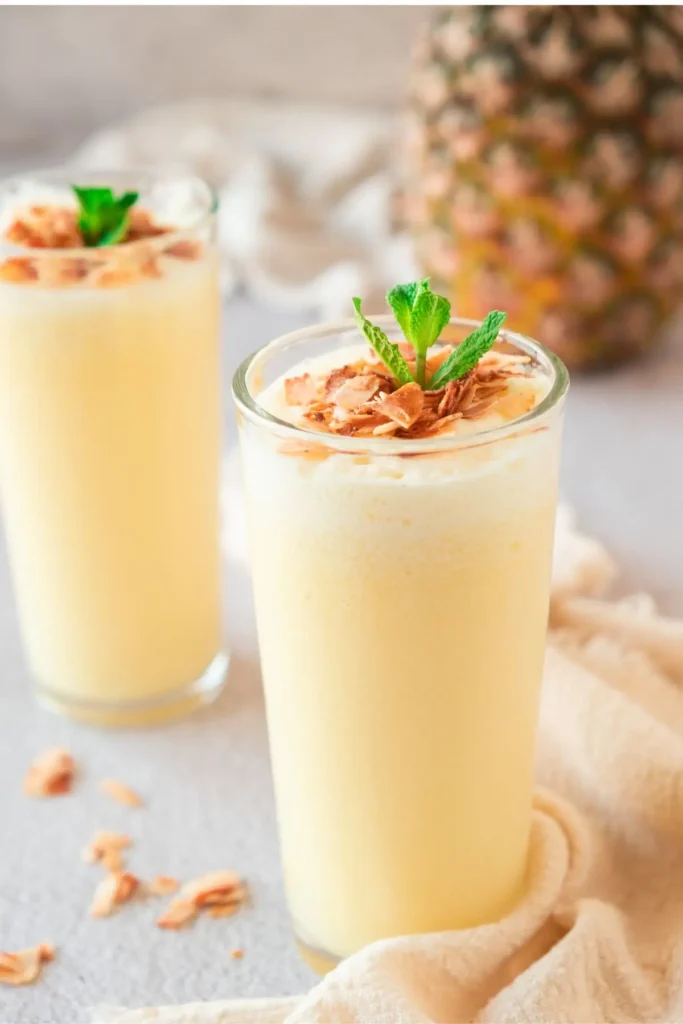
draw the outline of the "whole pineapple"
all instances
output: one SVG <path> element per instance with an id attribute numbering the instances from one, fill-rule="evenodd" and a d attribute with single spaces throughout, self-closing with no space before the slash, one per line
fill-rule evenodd
<path id="1" fill-rule="evenodd" d="M 417 237 L 418 253 L 436 288 L 450 293 L 456 313 L 480 318 L 493 307 L 509 311 L 509 326 L 539 338 L 574 367 L 614 362 L 650 346 L 683 295 L 683 8 L 676 6 L 500 6 L 439 9 L 417 55 L 409 118 L 409 178 L 405 211 Z"/>

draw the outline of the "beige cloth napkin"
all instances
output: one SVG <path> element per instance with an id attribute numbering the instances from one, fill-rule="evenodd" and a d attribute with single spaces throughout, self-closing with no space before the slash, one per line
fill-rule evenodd
<path id="1" fill-rule="evenodd" d="M 512 915 L 497 923 L 466 931 L 400 938 L 376 943 L 347 960 L 302 998 L 228 1002 L 101 1013 L 97 1020 L 111 1024 L 419 1024 L 486 1022 L 498 1024 L 603 1024 L 609 1022 L 683 1022 L 683 627 L 682 623 L 660 617 L 646 596 L 608 602 L 600 597 L 613 580 L 612 561 L 597 543 L 578 534 L 566 509 L 559 510 L 551 619 L 540 723 L 538 781 L 531 846 L 528 896 Z"/>

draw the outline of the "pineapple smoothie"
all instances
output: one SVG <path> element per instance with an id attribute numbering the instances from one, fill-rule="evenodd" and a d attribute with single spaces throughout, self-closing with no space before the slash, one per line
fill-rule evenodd
<path id="1" fill-rule="evenodd" d="M 565 370 L 536 344 L 509 334 L 501 348 L 489 350 L 465 376 L 434 388 L 402 383 L 357 340 L 349 323 L 293 334 L 259 352 L 236 377 L 249 518 L 256 607 L 285 881 L 297 938 L 314 966 L 325 965 L 383 937 L 471 926 L 496 919 L 512 909 L 523 893 L 530 828 L 534 745 L 547 616 Z M 428 380 L 463 345 L 437 347 L 424 360 L 422 379 Z M 447 330 L 459 341 L 468 331 L 455 321 Z M 285 370 L 267 372 L 285 353 L 290 362 Z M 419 362 L 404 354 L 410 373 L 419 377 Z M 309 354 L 321 341 L 328 351 Z"/>
<path id="2" fill-rule="evenodd" d="M 42 700 L 58 710 L 93 723 L 120 725 L 145 723 L 187 711 L 215 695 L 222 684 L 227 659 L 222 650 L 219 557 L 218 488 L 220 424 L 217 255 L 213 243 L 213 200 L 204 183 L 183 179 L 148 179 L 116 210 L 111 188 L 79 189 L 80 212 L 72 194 L 61 185 L 13 183 L 1 191 L 0 260 L 0 487 L 9 551 L 27 657 Z"/>

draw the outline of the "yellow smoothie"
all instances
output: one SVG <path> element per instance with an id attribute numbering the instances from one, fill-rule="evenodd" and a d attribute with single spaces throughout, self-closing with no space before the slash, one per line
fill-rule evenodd
<path id="1" fill-rule="evenodd" d="M 309 947 L 340 958 L 381 937 L 471 926 L 496 919 L 514 907 L 524 888 L 530 825 L 534 742 L 547 615 L 559 448 L 559 425 L 547 425 L 477 447 L 477 435 L 508 423 L 543 399 L 551 384 L 542 374 L 511 380 L 505 397 L 481 419 L 453 424 L 453 437 L 470 438 L 473 446 L 408 459 L 398 455 L 335 453 L 320 459 L 294 455 L 268 433 L 249 424 L 242 431 L 257 615 L 285 879 L 297 936 Z M 281 378 L 257 398 L 267 411 L 296 423 L 296 412 L 286 407 Z M 289 371 L 288 376 L 312 369 L 310 363 Z"/>
<path id="2" fill-rule="evenodd" d="M 163 716 L 166 702 L 176 711 L 188 708 L 195 698 L 182 695 L 188 683 L 201 678 L 221 650 L 218 495 L 220 433 L 217 258 L 209 247 L 196 259 L 160 258 L 157 277 L 116 287 L 47 287 L 0 282 L 0 481 L 3 511 L 23 633 L 30 664 L 43 696 L 76 716 L 103 723 L 136 723 Z"/>

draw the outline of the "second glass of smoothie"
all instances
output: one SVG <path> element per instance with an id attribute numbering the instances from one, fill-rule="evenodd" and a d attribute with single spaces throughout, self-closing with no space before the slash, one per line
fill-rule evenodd
<path id="1" fill-rule="evenodd" d="M 478 414 L 462 416 L 440 435 L 404 440 L 389 431 L 370 436 L 326 432 L 312 402 L 308 419 L 301 417 L 302 388 L 329 395 L 356 372 L 367 382 L 367 347 L 355 326 L 348 321 L 293 333 L 274 342 L 243 363 L 234 381 L 245 473 L 256 608 L 285 880 L 297 938 L 314 966 L 323 967 L 380 938 L 478 925 L 506 914 L 523 895 L 531 824 L 534 750 L 548 608 L 563 400 L 568 376 L 558 359 L 534 342 L 506 331 L 488 361 L 511 370 L 494 403 Z M 448 341 L 457 343 L 477 325 L 454 319 Z M 373 318 L 395 342 L 401 338 L 391 317 Z"/>
<path id="2" fill-rule="evenodd" d="M 41 699 L 59 711 L 89 722 L 116 725 L 139 724 L 185 712 L 217 695 L 223 683 L 227 662 L 221 631 L 218 482 L 221 433 L 218 259 L 214 237 L 215 203 L 210 189 L 200 179 L 152 174 L 58 172 L 9 181 L 0 186 L 0 478 L 5 523 L 23 634 Z M 77 227 L 71 184 L 139 193 L 126 234 L 118 243 L 86 248 Z"/>

